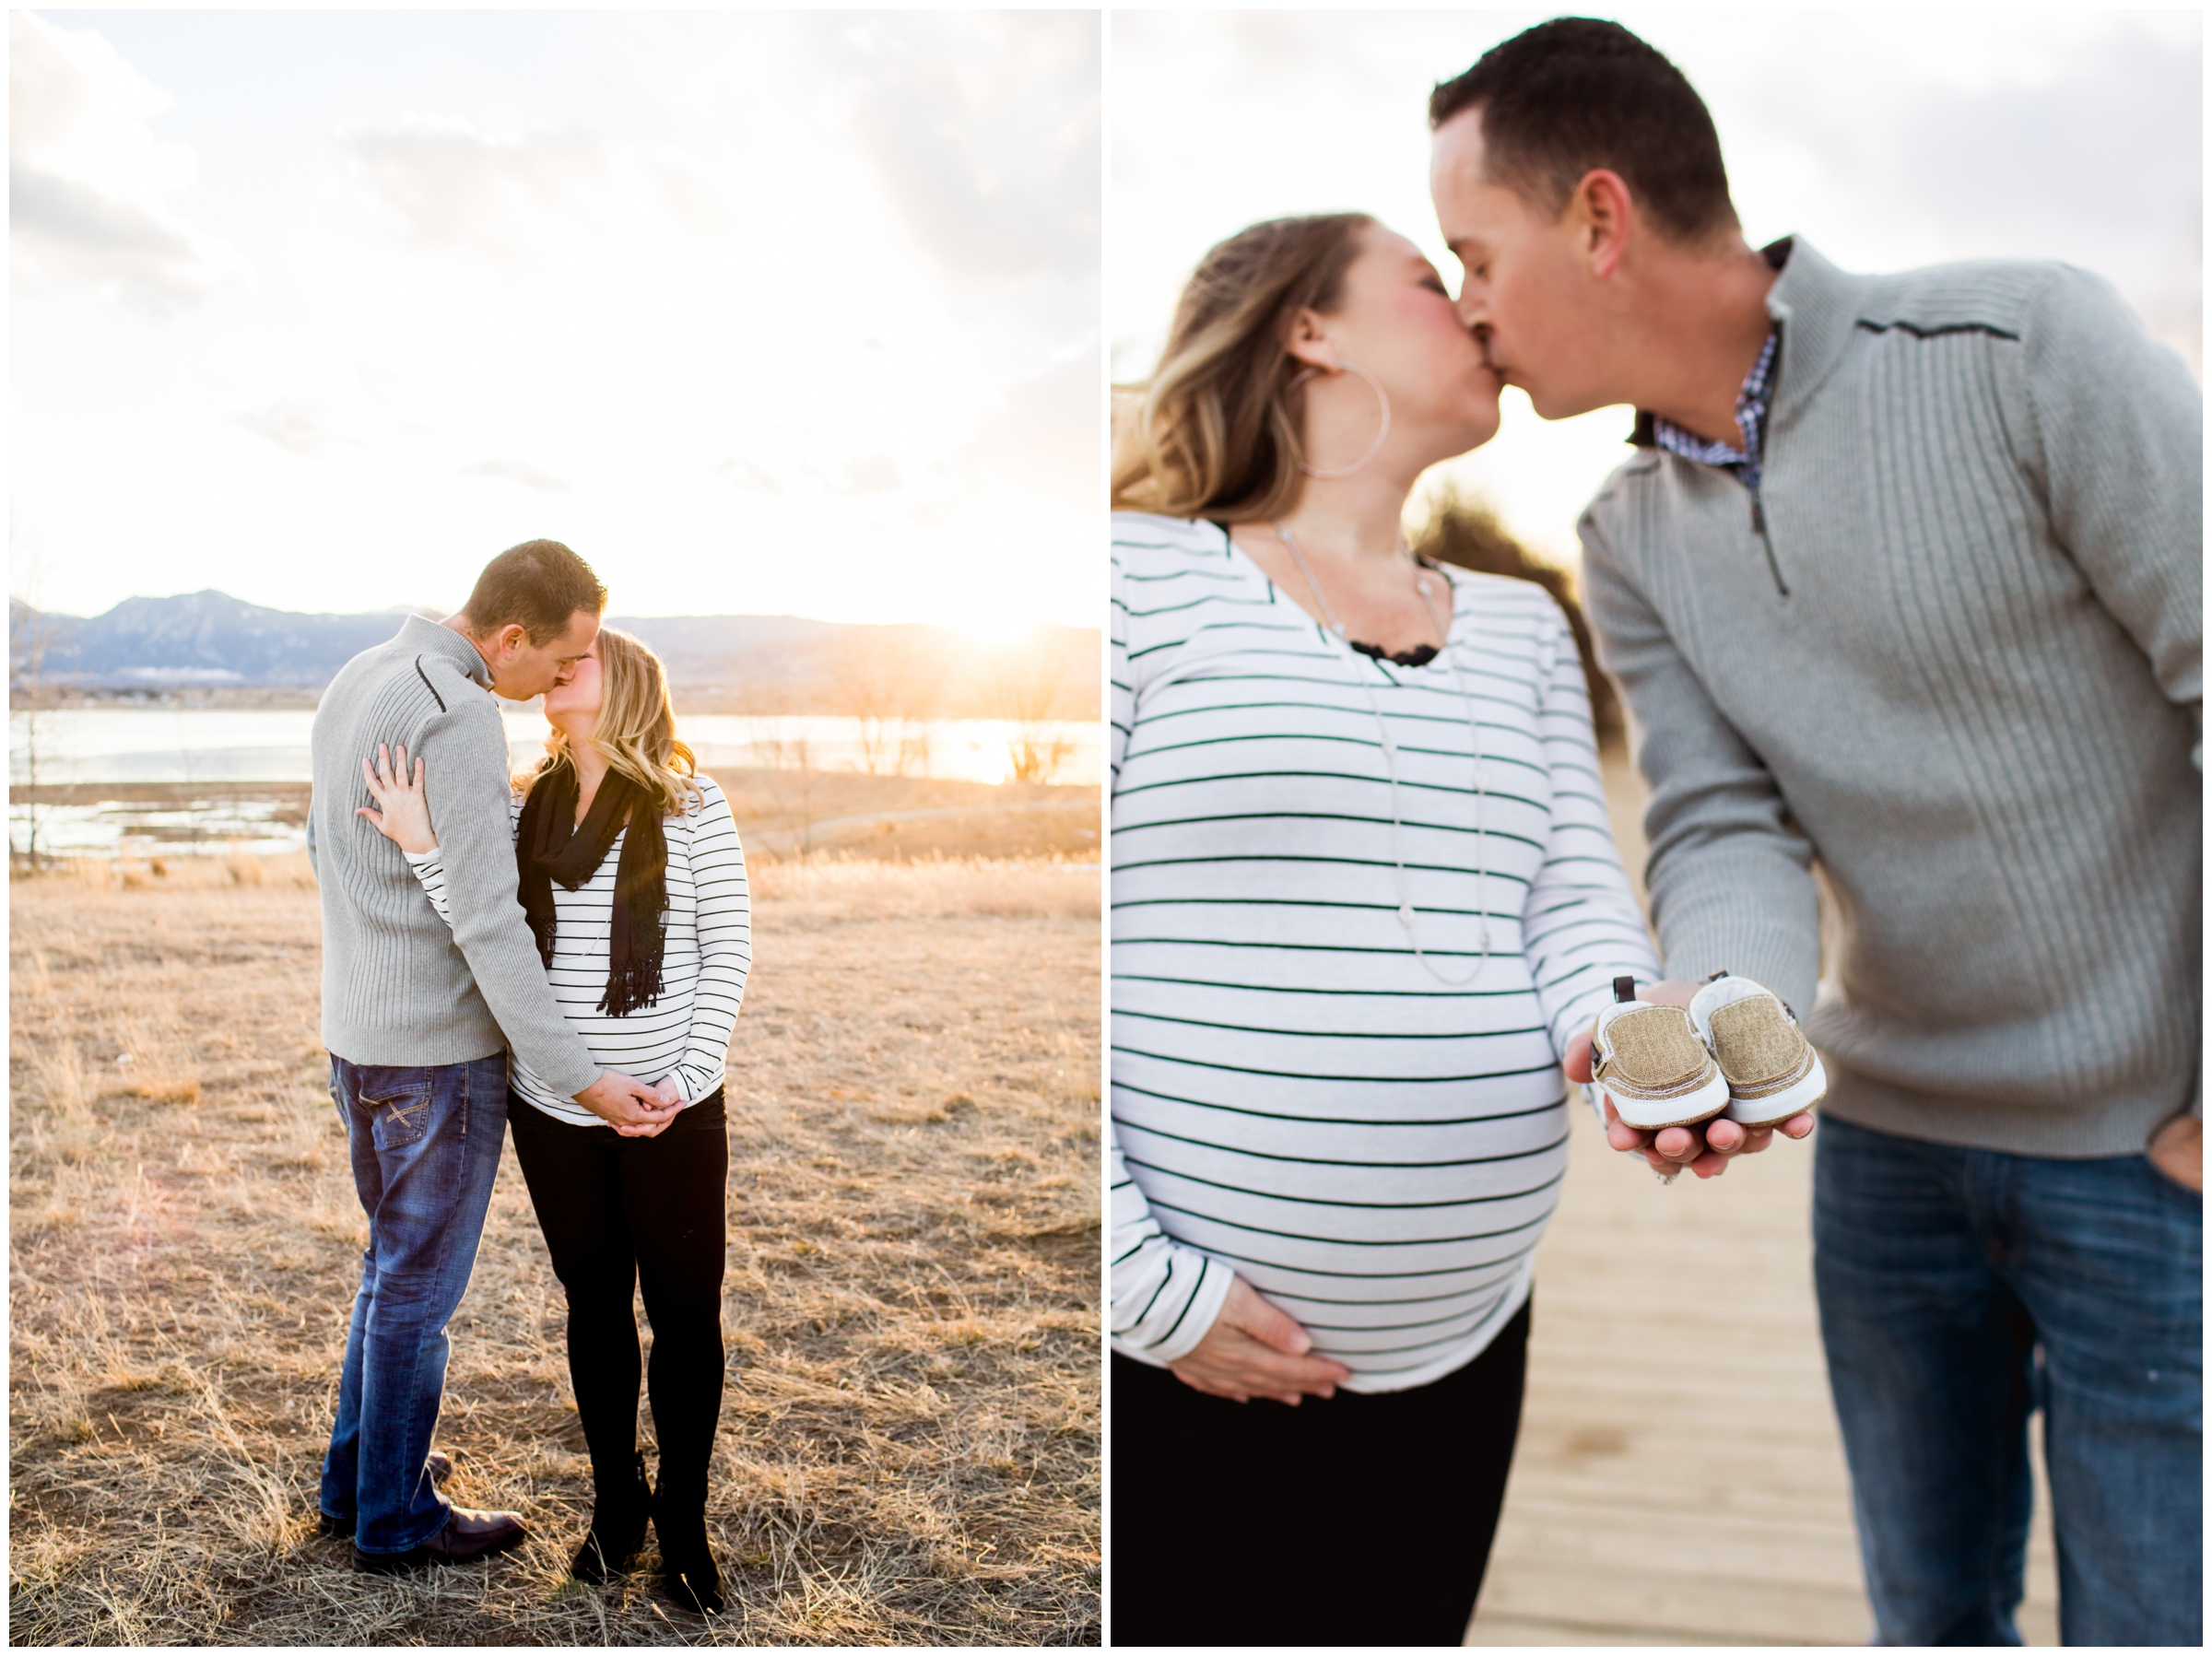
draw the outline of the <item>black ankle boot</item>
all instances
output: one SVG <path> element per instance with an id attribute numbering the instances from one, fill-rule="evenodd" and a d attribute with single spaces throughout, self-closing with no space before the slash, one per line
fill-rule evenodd
<path id="1" fill-rule="evenodd" d="M 573 1578 L 596 1585 L 627 1569 L 642 1544 L 648 1521 L 653 1513 L 653 1492 L 648 1483 L 642 1453 L 638 1453 L 628 1470 L 609 1479 L 595 1479 L 594 1513 L 591 1525 L 571 1567 Z"/>
<path id="2" fill-rule="evenodd" d="M 703 1502 L 674 1502 L 656 1495 L 653 1517 L 661 1552 L 664 1585 L 680 1605 L 702 1615 L 717 1615 L 724 1609 L 722 1580 L 704 1526 Z"/>

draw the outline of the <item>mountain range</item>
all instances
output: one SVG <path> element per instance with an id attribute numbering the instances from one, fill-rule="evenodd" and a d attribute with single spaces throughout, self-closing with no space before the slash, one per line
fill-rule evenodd
<path id="1" fill-rule="evenodd" d="M 1098 711 L 1099 631 L 1046 624 L 1019 650 L 992 653 L 956 629 L 919 625 L 867 626 L 782 617 L 606 617 L 661 654 L 677 699 L 696 710 L 870 712 L 896 700 L 900 711 L 943 716 L 1021 716 L 996 707 L 1011 693 L 1032 708 L 1048 701 L 1053 717 L 1088 718 Z M 206 589 L 184 595 L 128 598 L 97 617 L 76 617 L 10 601 L 11 699 L 20 705 L 30 686 L 80 694 L 321 688 L 355 654 L 392 637 L 407 609 L 357 614 L 311 614 L 276 610 Z"/>

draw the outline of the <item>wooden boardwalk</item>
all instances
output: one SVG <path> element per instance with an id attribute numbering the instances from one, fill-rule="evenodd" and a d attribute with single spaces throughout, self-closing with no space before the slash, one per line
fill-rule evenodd
<path id="1" fill-rule="evenodd" d="M 1782 1144 L 1715 1180 L 1659 1184 L 1640 1160 L 1611 1153 L 1587 1110 L 1578 1106 L 1573 1155 L 1559 1210 L 1538 1253 L 1530 1378 L 1522 1437 L 1484 1591 L 1465 1642 L 1477 1645 L 1862 1644 L 1871 1634 L 1851 1515 L 1849 1487 L 1826 1383 L 1810 1277 L 1810 1145 Z M 2055 1594 L 2046 1494 L 2039 1456 L 2023 1635 L 2030 1644 L 2055 1644 Z M 1640 800 L 1623 764 L 1607 767 L 1625 856 L 1641 867 Z"/>

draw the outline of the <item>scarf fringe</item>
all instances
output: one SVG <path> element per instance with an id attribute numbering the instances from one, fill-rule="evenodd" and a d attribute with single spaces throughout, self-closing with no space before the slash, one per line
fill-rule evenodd
<path id="1" fill-rule="evenodd" d="M 657 947 L 649 954 L 633 957 L 621 967 L 611 969 L 597 1011 L 611 1016 L 623 1016 L 637 1010 L 652 1008 L 665 992 L 661 952 Z"/>

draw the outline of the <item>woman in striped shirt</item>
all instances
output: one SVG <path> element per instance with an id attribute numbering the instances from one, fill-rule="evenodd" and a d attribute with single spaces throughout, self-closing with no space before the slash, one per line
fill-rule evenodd
<path id="1" fill-rule="evenodd" d="M 519 888 L 559 1003 L 600 1063 L 658 1082 L 667 1113 L 636 1127 L 606 1123 L 512 1061 L 509 1117 L 531 1199 L 568 1300 L 570 1370 L 595 1478 L 594 1517 L 571 1570 L 594 1583 L 627 1568 L 641 1546 L 649 1517 L 658 1535 L 665 1580 L 680 1604 L 710 1614 L 723 1608 L 720 1577 L 704 1529 L 707 1475 L 724 1374 L 720 1304 L 725 1243 L 724 1064 L 750 959 L 749 912 L 742 852 L 727 802 L 677 738 L 663 664 L 640 640 L 605 627 L 569 683 L 547 693 L 547 756 L 513 795 Z M 441 915 L 447 915 L 442 874 L 418 759 L 410 777 L 405 753 L 363 768 L 381 811 L 362 811 L 404 851 Z M 631 1298 L 640 1286 L 654 1333 L 649 1391 L 659 1450 L 658 1489 L 650 1486 L 636 1439 L 641 1360 Z"/>
<path id="2" fill-rule="evenodd" d="M 1124 414 L 1114 460 L 1112 1148 L 1115 1636 L 1127 1643 L 1459 1643 L 1480 1583 L 1519 1419 L 1533 1250 L 1556 1201 L 1569 1140 L 1561 1051 L 1624 975 L 1652 981 L 1659 972 L 1606 824 L 1582 663 L 1559 607 L 1536 585 L 1421 562 L 1406 546 L 1400 521 L 1418 474 L 1495 433 L 1500 383 L 1419 251 L 1363 215 L 1258 224 L 1212 250 L 1185 288 L 1162 363 Z"/>

